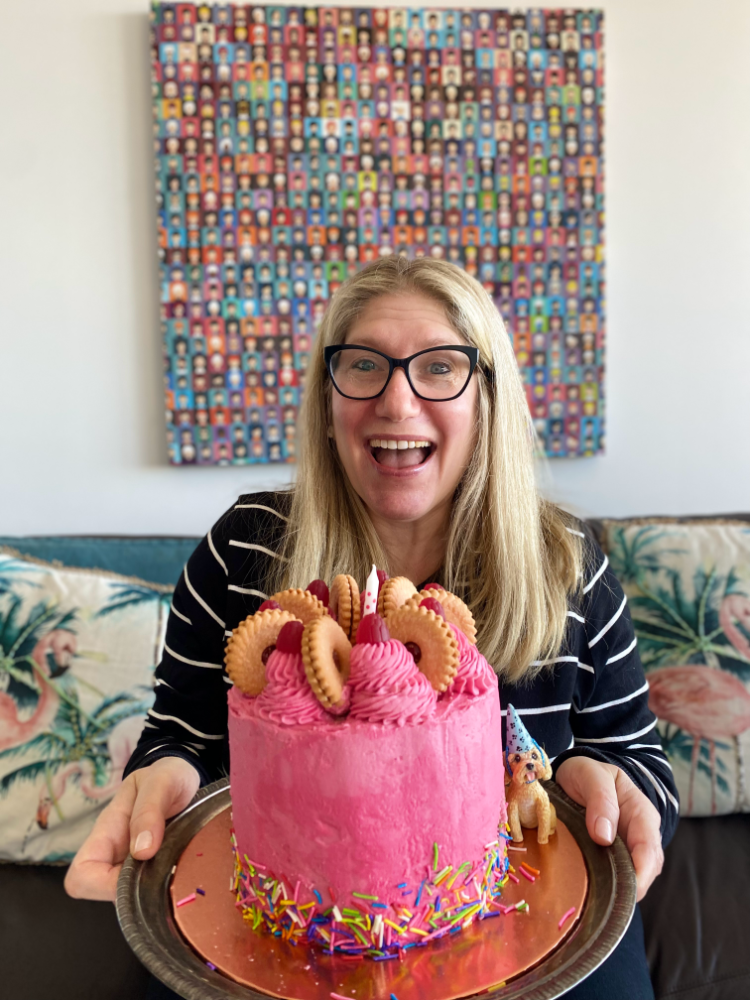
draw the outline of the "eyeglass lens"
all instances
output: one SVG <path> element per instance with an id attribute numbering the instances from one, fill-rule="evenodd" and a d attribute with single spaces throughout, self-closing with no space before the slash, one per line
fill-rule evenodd
<path id="1" fill-rule="evenodd" d="M 409 362 L 408 373 L 414 390 L 421 396 L 429 400 L 449 399 L 459 394 L 464 388 L 470 376 L 471 368 L 470 360 L 464 353 L 437 348 L 418 355 Z M 363 349 L 349 349 L 336 352 L 331 359 L 330 369 L 335 385 L 344 395 L 361 399 L 371 398 L 379 394 L 386 384 L 389 373 L 389 364 L 387 359 L 376 353 Z"/>

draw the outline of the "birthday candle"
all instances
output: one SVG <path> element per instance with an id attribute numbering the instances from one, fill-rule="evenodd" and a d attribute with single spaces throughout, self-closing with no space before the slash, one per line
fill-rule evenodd
<path id="1" fill-rule="evenodd" d="M 379 584 L 376 566 L 373 564 L 371 572 L 367 578 L 364 603 L 363 616 L 376 613 Z"/>

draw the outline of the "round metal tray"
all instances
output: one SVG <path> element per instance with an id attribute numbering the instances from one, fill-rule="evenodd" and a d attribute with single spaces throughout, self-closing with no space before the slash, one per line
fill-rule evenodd
<path id="1" fill-rule="evenodd" d="M 168 824 L 161 849 L 151 861 L 139 862 L 128 856 L 118 883 L 116 907 L 118 918 L 126 939 L 141 962 L 157 977 L 186 1000 L 267 999 L 266 995 L 211 971 L 180 935 L 172 914 L 169 886 L 174 865 L 197 832 L 229 806 L 229 784 L 226 779 L 200 790 L 191 804 Z M 574 931 L 538 965 L 504 985 L 481 993 L 488 1000 L 555 1000 L 596 969 L 620 941 L 632 917 L 636 900 L 635 874 L 627 848 L 619 836 L 610 848 L 599 847 L 588 837 L 583 810 L 569 799 L 554 782 L 546 785 L 559 816 L 578 843 L 587 868 L 590 890 Z"/>

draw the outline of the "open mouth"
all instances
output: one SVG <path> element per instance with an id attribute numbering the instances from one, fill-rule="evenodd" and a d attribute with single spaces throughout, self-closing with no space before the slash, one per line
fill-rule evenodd
<path id="1" fill-rule="evenodd" d="M 399 469 L 404 469 L 416 467 L 426 462 L 435 449 L 435 445 L 431 442 L 424 439 L 370 438 L 367 443 L 371 453 L 376 463 L 386 468 Z"/>

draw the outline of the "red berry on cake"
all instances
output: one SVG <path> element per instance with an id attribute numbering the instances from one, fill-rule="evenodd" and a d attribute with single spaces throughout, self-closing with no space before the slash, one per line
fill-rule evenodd
<path id="1" fill-rule="evenodd" d="M 273 600 L 265 600 L 260 606 L 258 610 L 260 611 L 273 610 L 277 609 L 281 610 L 281 605 L 277 602 Z"/>
<path id="2" fill-rule="evenodd" d="M 446 618 L 445 610 L 439 601 L 433 598 L 428 597 L 421 600 L 419 607 L 427 608 L 444 619 Z"/>
<path id="3" fill-rule="evenodd" d="M 309 584 L 306 589 L 309 593 L 316 597 L 327 607 L 329 606 L 330 595 L 328 585 L 321 579 L 316 579 Z"/>
<path id="4" fill-rule="evenodd" d="M 407 641 L 404 645 L 407 650 L 411 655 L 416 663 L 414 664 L 419 664 L 422 655 L 421 653 L 421 649 L 417 643 L 411 641 Z"/>
<path id="5" fill-rule="evenodd" d="M 422 591 L 429 590 L 435 590 L 440 591 L 445 590 L 440 584 L 433 582 L 425 584 Z"/>
<path id="6" fill-rule="evenodd" d="M 276 643 L 276 648 L 279 652 L 288 653 L 300 653 L 304 626 L 301 621 L 293 621 L 285 624 L 279 633 Z"/>
<path id="7" fill-rule="evenodd" d="M 356 636 L 356 643 L 360 644 L 364 643 L 371 644 L 388 642 L 391 638 L 389 631 L 385 622 L 381 616 L 377 614 L 371 614 L 364 617 L 359 625 Z"/>

